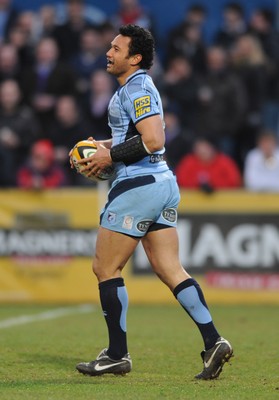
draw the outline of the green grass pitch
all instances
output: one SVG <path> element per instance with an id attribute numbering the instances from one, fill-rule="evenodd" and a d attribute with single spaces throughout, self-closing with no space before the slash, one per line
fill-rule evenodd
<path id="1" fill-rule="evenodd" d="M 36 316 L 47 310 L 54 310 L 62 306 L 32 305 L 0 305 L 0 396 L 1 400 L 23 400 L 27 399 L 46 400 L 140 400 L 237 399 L 270 400 L 279 398 L 279 313 L 278 306 L 257 305 L 211 306 L 211 311 L 220 333 L 231 341 L 234 347 L 235 355 L 230 363 L 225 365 L 223 372 L 216 381 L 195 381 L 192 377 L 202 369 L 202 362 L 199 354 L 202 349 L 202 341 L 195 325 L 179 306 L 169 305 L 131 305 L 129 309 L 128 324 L 129 350 L 133 360 L 133 371 L 125 376 L 106 375 L 101 377 L 89 377 L 81 375 L 75 371 L 76 362 L 92 360 L 101 349 L 107 345 L 107 332 L 99 306 L 86 313 L 75 313 L 41 321 L 30 321 L 24 324 L 3 328 L 3 321 L 23 315 Z"/>

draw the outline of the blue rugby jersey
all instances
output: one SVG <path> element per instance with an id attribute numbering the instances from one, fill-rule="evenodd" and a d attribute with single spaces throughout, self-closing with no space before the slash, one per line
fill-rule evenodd
<path id="1" fill-rule="evenodd" d="M 151 77 L 144 70 L 140 69 L 130 76 L 127 80 L 125 84 L 118 89 L 110 101 L 108 109 L 108 115 L 109 125 L 112 131 L 112 146 L 123 142 L 134 136 L 139 134 L 136 128 L 136 124 L 145 118 L 155 115 L 160 115 L 163 123 L 163 112 L 161 99 L 159 93 L 154 84 Z M 166 163 L 163 159 L 165 148 L 148 156 L 137 162 L 127 166 L 122 162 L 115 163 L 116 171 L 116 179 L 120 179 L 133 176 L 145 174 L 149 174 L 167 171 L 169 169 Z"/>

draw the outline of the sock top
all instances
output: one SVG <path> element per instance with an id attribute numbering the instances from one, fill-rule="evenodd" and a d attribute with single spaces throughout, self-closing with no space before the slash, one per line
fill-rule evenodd
<path id="1" fill-rule="evenodd" d="M 118 287 L 125 286 L 124 283 L 124 279 L 121 277 L 117 278 L 115 278 L 104 281 L 99 283 L 99 289 L 103 288 L 114 287 Z"/>

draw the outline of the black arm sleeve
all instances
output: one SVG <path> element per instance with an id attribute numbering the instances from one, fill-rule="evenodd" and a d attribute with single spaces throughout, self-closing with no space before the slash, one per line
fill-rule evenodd
<path id="1" fill-rule="evenodd" d="M 127 165 L 134 163 L 140 160 L 149 155 L 149 154 L 144 145 L 142 139 L 140 135 L 136 135 L 124 142 L 114 146 L 111 148 L 110 153 L 113 162 L 122 162 Z"/>

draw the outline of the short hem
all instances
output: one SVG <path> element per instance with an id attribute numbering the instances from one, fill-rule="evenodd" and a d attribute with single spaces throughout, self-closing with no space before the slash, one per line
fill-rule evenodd
<path id="1" fill-rule="evenodd" d="M 128 236 L 136 239 L 140 239 L 145 235 L 140 235 L 138 236 L 130 234 L 126 232 L 121 231 L 116 229 L 112 229 L 110 226 L 110 228 L 106 226 L 103 226 L 101 223 L 100 225 L 101 227 L 114 232 L 122 234 L 126 236 Z"/>
<path id="2" fill-rule="evenodd" d="M 175 228 L 175 226 L 163 224 L 161 223 L 155 223 L 151 225 L 147 232 L 147 233 L 149 232 L 156 231 L 168 228 Z"/>

